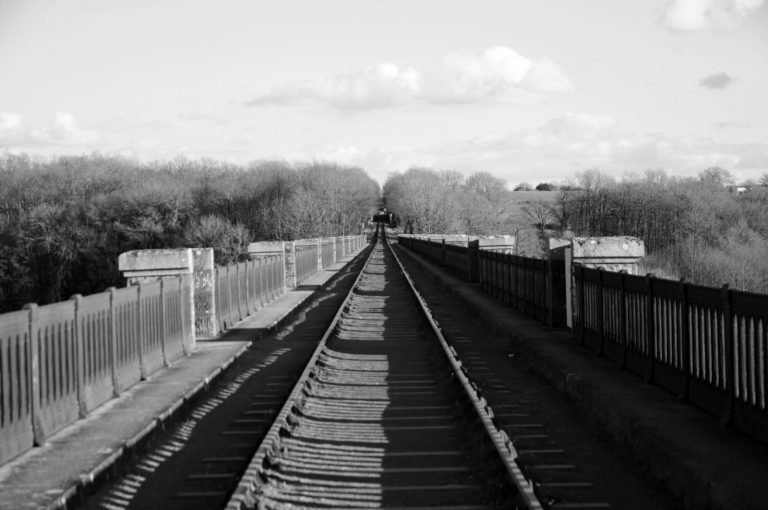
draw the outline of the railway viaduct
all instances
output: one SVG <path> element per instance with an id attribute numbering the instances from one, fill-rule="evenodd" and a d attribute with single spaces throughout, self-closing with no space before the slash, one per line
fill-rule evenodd
<path id="1" fill-rule="evenodd" d="M 580 238 L 550 241 L 545 258 L 521 257 L 511 236 L 476 238 L 440 235 L 386 235 L 382 234 L 250 244 L 248 261 L 217 268 L 209 248 L 133 251 L 119 257 L 127 287 L 0 315 L 0 508 L 427 508 L 765 508 L 768 497 L 768 297 L 636 274 L 643 244 L 632 238 Z M 446 353 L 440 363 L 425 342 L 427 336 Z"/>

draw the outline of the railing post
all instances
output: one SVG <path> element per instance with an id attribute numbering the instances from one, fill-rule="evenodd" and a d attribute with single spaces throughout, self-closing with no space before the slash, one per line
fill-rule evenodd
<path id="1" fill-rule="evenodd" d="M 141 379 L 145 380 L 148 376 L 145 358 L 144 349 L 145 335 L 142 323 L 143 319 L 143 314 L 141 298 L 142 288 L 142 283 L 139 281 L 137 291 L 137 311 L 136 315 L 137 323 L 137 338 L 140 374 Z"/>
<path id="2" fill-rule="evenodd" d="M 688 286 L 685 281 L 685 278 L 681 278 L 679 283 L 681 299 L 680 321 L 679 325 L 681 333 L 682 365 L 682 369 L 684 373 L 684 380 L 683 387 L 678 397 L 680 401 L 687 401 L 689 397 L 691 373 L 690 345 L 691 341 L 690 336 L 690 329 L 689 325 L 690 321 L 688 302 Z"/>
<path id="3" fill-rule="evenodd" d="M 584 271 L 584 266 L 580 265 L 574 265 L 575 270 L 574 272 L 577 276 L 577 309 L 578 313 L 574 324 L 578 324 L 579 332 L 578 345 L 584 345 L 586 333 L 585 316 L 585 301 L 584 296 L 585 292 Z"/>
<path id="4" fill-rule="evenodd" d="M 626 292 L 626 277 L 627 273 L 625 269 L 620 272 L 620 334 L 621 352 L 618 364 L 617 363 L 618 368 L 624 368 L 626 364 L 626 360 L 628 347 L 627 328 Z"/>
<path id="5" fill-rule="evenodd" d="M 605 334 L 604 329 L 603 289 L 603 271 L 598 269 L 598 281 L 596 297 L 597 319 L 597 330 L 599 342 L 596 352 L 597 355 L 602 356 L 604 349 Z"/>
<path id="6" fill-rule="evenodd" d="M 84 418 L 87 414 L 87 406 L 85 400 L 85 370 L 83 329 L 80 320 L 80 314 L 82 303 L 82 294 L 75 294 L 70 299 L 74 304 L 73 311 L 74 315 L 73 330 L 75 349 L 75 374 L 78 410 L 79 418 Z"/>
<path id="7" fill-rule="evenodd" d="M 523 313 L 526 314 L 527 310 L 528 295 L 527 274 L 525 263 L 525 259 L 521 257 L 518 261 L 519 265 L 520 273 L 522 273 L 518 275 L 522 277 L 518 280 L 522 285 L 520 291 L 521 301 L 519 301 L 519 305 L 518 309 L 522 310 Z M 520 307 L 520 303 L 522 303 L 522 307 Z"/>
<path id="8" fill-rule="evenodd" d="M 654 276 L 649 272 L 645 277 L 645 281 L 646 297 L 647 301 L 646 306 L 646 329 L 648 346 L 649 366 L 648 372 L 646 376 L 646 382 L 651 383 L 654 376 L 656 359 L 655 332 L 654 302 L 653 285 L 653 280 Z"/>
<path id="9" fill-rule="evenodd" d="M 479 271 L 479 240 L 468 241 L 468 280 L 471 282 L 479 282 L 479 277 L 478 273 Z"/>
<path id="10" fill-rule="evenodd" d="M 554 288 L 554 280 L 552 266 L 553 265 L 551 260 L 545 260 L 545 275 L 544 279 L 545 283 L 544 293 L 545 291 L 545 323 L 550 327 L 554 327 L 554 301 L 553 296 Z"/>
<path id="11" fill-rule="evenodd" d="M 166 278 L 160 278 L 160 306 L 159 304 L 160 312 L 159 314 L 160 318 L 160 329 L 162 337 L 160 338 L 161 351 L 163 359 L 163 366 L 167 368 L 171 365 L 168 354 L 167 355 L 166 343 L 168 339 L 166 328 L 165 304 L 166 300 L 165 292 L 166 292 L 164 283 Z"/>
<path id="12" fill-rule="evenodd" d="M 721 295 L 723 310 L 724 345 L 725 367 L 725 381 L 726 399 L 721 422 L 724 426 L 732 423 L 735 401 L 735 372 L 734 365 L 735 361 L 734 350 L 733 322 L 732 309 L 732 297 L 728 283 L 722 286 Z"/>
<path id="13" fill-rule="evenodd" d="M 446 255 L 447 253 L 446 242 L 445 238 L 442 239 L 441 252 L 441 262 L 443 267 L 446 267 Z"/>
<path id="14" fill-rule="evenodd" d="M 110 287 L 106 290 L 109 294 L 110 305 L 109 308 L 109 325 L 110 337 L 109 341 L 110 355 L 110 363 L 111 377 L 113 388 L 113 397 L 119 396 L 119 386 L 117 370 L 117 334 L 115 312 L 115 297 L 116 287 Z"/>
<path id="15" fill-rule="evenodd" d="M 29 310 L 29 330 L 28 334 L 30 350 L 29 355 L 28 386 L 30 390 L 31 398 L 31 410 L 33 433 L 34 446 L 41 446 L 44 442 L 44 430 L 40 418 L 40 363 L 39 340 L 37 336 L 39 313 L 39 308 L 37 304 L 33 303 L 28 303 L 22 309 Z"/>

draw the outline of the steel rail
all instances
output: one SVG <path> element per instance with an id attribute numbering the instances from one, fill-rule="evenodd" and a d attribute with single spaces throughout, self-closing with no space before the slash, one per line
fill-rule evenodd
<path id="1" fill-rule="evenodd" d="M 257 503 L 254 490 L 257 477 L 261 476 L 261 465 L 278 439 L 281 428 L 288 423 L 288 417 L 303 391 L 305 383 L 317 367 L 317 360 L 325 347 L 328 340 L 333 333 L 345 309 L 349 304 L 368 265 L 372 259 L 373 249 L 369 246 L 369 251 L 366 261 L 355 280 L 329 326 L 325 331 L 313 353 L 295 384 L 290 394 L 252 458 L 241 479 L 225 507 L 226 510 L 239 510 L 255 508 Z"/>
<path id="2" fill-rule="evenodd" d="M 383 232 L 382 244 L 397 262 L 400 273 L 404 276 L 409 288 L 418 301 L 420 311 L 426 319 L 437 338 L 454 374 L 460 383 L 486 433 L 506 470 L 507 475 L 515 494 L 517 506 L 531 510 L 540 510 L 544 508 L 534 492 L 534 485 L 524 474 L 516 462 L 518 454 L 505 432 L 498 430 L 492 421 L 493 411 L 479 394 L 477 386 L 472 383 L 456 353 L 448 344 L 426 303 L 397 256 L 391 248 Z M 375 250 L 371 249 L 364 265 L 330 325 L 326 330 L 284 404 L 250 462 L 225 508 L 231 510 L 253 509 L 258 506 L 258 488 L 268 481 L 264 476 L 264 465 L 271 454 L 277 454 L 274 449 L 278 445 L 282 430 L 291 424 L 290 417 L 306 391 L 307 382 L 320 370 L 318 360 L 335 331 L 343 314 L 349 306 L 372 258 Z"/>
<path id="3" fill-rule="evenodd" d="M 391 248 L 385 234 L 383 241 L 394 257 L 411 290 L 419 303 L 423 313 L 433 330 L 457 377 L 473 404 L 475 409 L 507 470 L 510 480 L 518 490 L 518 494 L 527 508 L 531 510 L 543 510 L 543 506 L 535 493 L 535 487 L 532 481 L 527 478 L 517 463 L 518 453 L 511 441 L 505 432 L 497 428 L 492 422 L 493 412 L 485 399 L 479 396 L 477 386 L 471 382 L 456 352 L 448 343 L 443 335 L 426 302 L 417 289 L 413 281 L 395 252 Z"/>

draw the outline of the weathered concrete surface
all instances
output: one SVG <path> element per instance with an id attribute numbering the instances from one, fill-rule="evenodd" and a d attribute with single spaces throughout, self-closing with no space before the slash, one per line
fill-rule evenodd
<path id="1" fill-rule="evenodd" d="M 572 250 L 573 262 L 592 268 L 602 269 L 615 272 L 624 270 L 631 274 L 638 274 L 638 263 L 645 255 L 645 249 L 643 241 L 634 237 L 621 236 L 617 237 L 575 237 L 572 242 Z"/>
<path id="2" fill-rule="evenodd" d="M 213 337 L 218 334 L 218 322 L 215 316 L 216 307 L 214 285 L 214 248 L 192 248 L 193 261 L 195 334 L 196 338 Z"/>
<path id="3" fill-rule="evenodd" d="M 247 251 L 250 256 L 281 254 L 285 252 L 285 242 L 281 241 L 262 241 L 260 242 L 255 242 L 249 243 Z"/>
<path id="4" fill-rule="evenodd" d="M 284 270 L 284 284 L 286 289 L 293 289 L 297 286 L 296 263 L 296 242 L 292 241 L 283 243 L 285 247 Z"/>
<path id="5" fill-rule="evenodd" d="M 150 280 L 165 276 L 177 276 L 183 274 L 191 274 L 193 270 L 193 254 L 190 248 L 173 249 L 133 250 L 120 254 L 118 258 L 118 268 L 129 281 L 130 285 L 146 280 Z"/>
<path id="6" fill-rule="evenodd" d="M 587 259 L 641 258 L 645 256 L 645 249 L 643 241 L 637 238 L 628 236 L 619 236 L 615 237 L 577 237 L 573 239 L 573 252 L 574 258 Z"/>
<path id="7" fill-rule="evenodd" d="M 512 235 L 495 235 L 491 236 L 482 236 L 478 238 L 480 249 L 491 249 L 500 250 L 502 249 L 506 252 L 510 253 L 514 252 L 509 250 L 514 250 L 516 245 L 516 237 Z"/>
<path id="8" fill-rule="evenodd" d="M 617 453 L 632 459 L 660 485 L 677 497 L 684 508 L 699 510 L 765 510 L 768 497 L 768 447 L 738 431 L 721 426 L 717 419 L 688 404 L 682 403 L 661 388 L 645 383 L 642 378 L 616 368 L 614 364 L 577 345 L 569 330 L 554 330 L 520 314 L 482 291 L 478 285 L 465 282 L 408 250 L 400 250 L 417 261 L 424 271 L 436 275 L 442 282 L 446 292 L 450 292 L 509 341 L 514 354 L 523 356 L 532 369 L 565 395 L 585 417 L 600 427 L 615 446 Z"/>

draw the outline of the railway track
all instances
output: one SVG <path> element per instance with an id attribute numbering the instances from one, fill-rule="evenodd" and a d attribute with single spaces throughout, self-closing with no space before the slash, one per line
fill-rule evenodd
<path id="1" fill-rule="evenodd" d="M 330 329 L 325 334 L 289 398 L 262 443 L 227 506 L 229 510 L 252 508 L 411 508 L 437 507 L 458 509 L 503 508 L 543 508 L 517 464 L 514 447 L 492 422 L 492 413 L 467 378 L 456 355 L 448 345 L 389 248 L 380 240 Z"/>
<path id="2" fill-rule="evenodd" d="M 386 240 L 380 239 L 367 256 L 328 289 L 323 289 L 310 308 L 282 333 L 256 343 L 220 385 L 126 474 L 86 502 L 81 508 L 117 510 L 144 508 L 182 509 L 401 508 L 450 508 L 455 510 L 497 508 L 600 509 L 610 505 L 592 502 L 580 492 L 590 485 L 568 470 L 567 456 L 531 418 L 511 390 L 483 378 L 483 362 L 465 347 L 460 325 L 440 317 L 445 336 Z M 471 380 L 466 366 L 478 371 Z"/>

